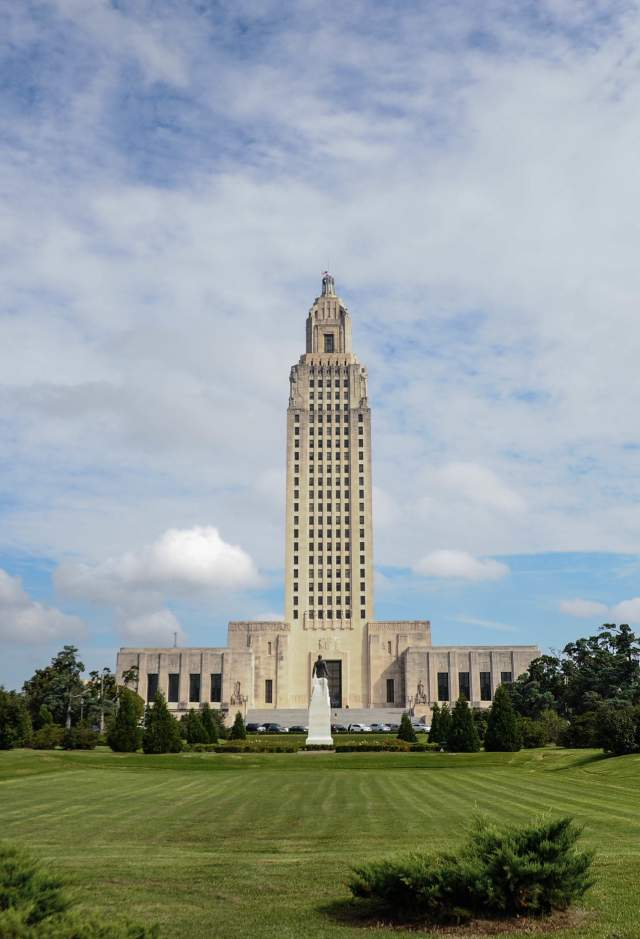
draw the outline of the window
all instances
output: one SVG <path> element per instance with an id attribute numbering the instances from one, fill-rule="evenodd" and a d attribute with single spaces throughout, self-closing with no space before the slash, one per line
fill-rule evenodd
<path id="1" fill-rule="evenodd" d="M 293 618 L 296 619 L 298 618 L 298 610 L 294 610 L 293 613 Z"/>
<path id="2" fill-rule="evenodd" d="M 328 334 L 324 334 L 324 353 L 330 353 L 334 352 L 334 336 L 332 332 Z"/>
<path id="3" fill-rule="evenodd" d="M 481 701 L 491 701 L 491 672 L 479 672 L 480 688 L 480 697 Z"/>
<path id="4" fill-rule="evenodd" d="M 361 619 L 365 619 L 366 617 L 366 611 L 363 609 L 361 609 L 360 614 Z"/>
<path id="5" fill-rule="evenodd" d="M 268 641 L 267 645 L 268 647 L 268 655 L 272 655 L 272 641 Z"/>
<path id="6" fill-rule="evenodd" d="M 501 684 L 511 684 L 513 680 L 511 671 L 501 671 Z"/>
<path id="7" fill-rule="evenodd" d="M 200 673 L 191 673 L 189 681 L 189 699 L 190 703 L 200 702 Z"/>
<path id="8" fill-rule="evenodd" d="M 222 698 L 222 673 L 211 673 L 210 680 L 211 678 L 210 691 L 210 698 L 211 702 L 221 702 Z"/>
<path id="9" fill-rule="evenodd" d="M 273 679 L 265 679 L 265 704 L 273 704 Z"/>
<path id="10" fill-rule="evenodd" d="M 148 673 L 147 678 L 147 702 L 153 701 L 158 691 L 158 685 L 159 677 L 158 673 Z"/>
<path id="11" fill-rule="evenodd" d="M 395 680 L 392 678 L 386 680 L 386 703 L 391 704 L 395 702 Z"/>
<path id="12" fill-rule="evenodd" d="M 468 702 L 470 700 L 470 672 L 459 672 L 459 694 L 464 696 Z"/>
<path id="13" fill-rule="evenodd" d="M 438 692 L 438 701 L 449 701 L 449 676 L 448 672 L 438 672 L 437 676 Z"/>
<path id="14" fill-rule="evenodd" d="M 389 654 L 392 654 L 392 643 L 393 642 L 389 641 L 387 643 L 387 650 Z"/>
<path id="15" fill-rule="evenodd" d="M 179 702 L 179 673 L 170 673 L 168 676 L 168 702 L 175 703 Z"/>

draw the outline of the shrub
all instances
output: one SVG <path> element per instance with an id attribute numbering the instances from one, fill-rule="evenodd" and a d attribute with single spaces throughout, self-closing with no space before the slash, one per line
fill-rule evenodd
<path id="1" fill-rule="evenodd" d="M 336 753 L 357 752 L 408 752 L 415 746 L 406 741 L 395 738 L 384 740 L 367 739 L 354 741 L 344 744 L 340 743 L 336 743 L 335 748 Z"/>
<path id="2" fill-rule="evenodd" d="M 151 706 L 147 708 L 142 744 L 144 752 L 155 754 L 180 752 L 182 748 L 178 723 L 168 709 L 163 694 L 158 691 Z"/>
<path id="3" fill-rule="evenodd" d="M 401 858 L 377 862 L 355 868 L 348 886 L 354 896 L 374 903 L 394 919 L 419 919 L 431 922 L 461 922 L 478 915 L 496 917 L 545 915 L 557 909 L 566 909 L 590 887 L 589 871 L 593 854 L 577 850 L 576 843 L 581 831 L 568 817 L 553 821 L 542 821 L 519 827 L 509 827 L 500 831 L 485 822 L 478 821 L 467 842 L 458 853 L 425 854 L 415 853 Z"/>
<path id="4" fill-rule="evenodd" d="M 140 700 L 139 696 L 126 687 L 121 687 L 118 693 L 118 707 L 115 717 L 111 723 L 107 735 L 107 743 L 114 752 L 136 752 L 142 744 L 142 731 L 139 726 L 140 710 L 136 699 Z"/>
<path id="5" fill-rule="evenodd" d="M 46 872 L 26 852 L 12 846 L 0 844 L 0 936 L 10 939 L 86 939 L 153 939 L 159 935 L 157 927 L 147 928 L 140 926 L 120 925 L 70 912 L 71 902 L 60 879 Z"/>
<path id="6" fill-rule="evenodd" d="M 546 708 L 542 710 L 538 719 L 545 729 L 545 743 L 552 743 L 557 744 L 562 734 L 568 726 L 568 722 L 555 711 L 551 708 Z"/>
<path id="7" fill-rule="evenodd" d="M 397 736 L 397 739 L 410 743 L 417 743 L 417 736 L 411 722 L 410 715 L 406 712 L 404 712 L 401 717 L 401 721 Z"/>
<path id="8" fill-rule="evenodd" d="M 62 741 L 62 745 L 65 750 L 88 750 L 96 748 L 98 738 L 98 734 L 85 722 L 81 722 L 76 725 L 64 730 Z"/>
<path id="9" fill-rule="evenodd" d="M 64 733 L 64 729 L 55 723 L 44 724 L 44 725 L 34 733 L 31 742 L 31 747 L 37 749 L 50 750 L 62 745 Z"/>
<path id="10" fill-rule="evenodd" d="M 544 746 L 546 742 L 546 729 L 542 721 L 533 719 L 528 717 L 521 717 L 519 720 L 519 728 L 522 746 L 527 749 L 535 748 Z"/>
<path id="11" fill-rule="evenodd" d="M 472 709 L 472 714 L 480 742 L 483 743 L 486 735 L 489 714 L 487 709 L 477 707 Z"/>
<path id="12" fill-rule="evenodd" d="M 237 712 L 235 718 L 234 723 L 229 733 L 229 739 L 236 740 L 245 740 L 247 736 L 245 724 L 241 712 Z"/>
<path id="13" fill-rule="evenodd" d="M 29 746 L 32 735 L 31 719 L 24 698 L 20 695 L 13 691 L 6 691 L 0 686 L 0 750 Z"/>
<path id="14" fill-rule="evenodd" d="M 522 743 L 517 715 L 514 709 L 509 691 L 505 685 L 501 685 L 497 688 L 490 711 L 484 742 L 485 751 L 498 752 L 515 752 L 521 749 Z"/>
<path id="15" fill-rule="evenodd" d="M 473 718 L 466 698 L 461 694 L 455 706 L 451 718 L 451 725 L 446 738 L 446 749 L 451 752 L 478 752 L 480 748 L 480 743 Z"/>

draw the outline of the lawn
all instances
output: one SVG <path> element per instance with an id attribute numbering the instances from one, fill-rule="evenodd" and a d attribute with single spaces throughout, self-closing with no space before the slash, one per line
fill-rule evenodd
<path id="1" fill-rule="evenodd" d="M 2 837 L 25 845 L 64 873 L 83 904 L 110 913 L 162 924 L 162 937 L 279 939 L 393 937 L 417 934 L 380 927 L 367 929 L 335 920 L 325 909 L 332 901 L 346 897 L 345 880 L 351 864 L 409 849 L 454 847 L 475 810 L 505 822 L 523 821 L 544 811 L 571 814 L 585 826 L 584 842 L 597 850 L 596 884 L 584 905 L 592 912 L 586 926 L 552 933 L 558 939 L 575 936 L 597 939 L 636 939 L 640 934 L 640 757 L 604 758 L 600 752 L 545 749 L 514 754 L 334 754 L 312 753 L 251 755 L 187 754 L 172 756 L 117 755 L 105 750 L 84 753 L 14 751 L 0 753 L 0 821 Z"/>

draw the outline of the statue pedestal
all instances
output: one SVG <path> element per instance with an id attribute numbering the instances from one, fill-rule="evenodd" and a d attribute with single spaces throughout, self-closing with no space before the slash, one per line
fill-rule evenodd
<path id="1" fill-rule="evenodd" d="M 333 740 L 331 735 L 330 702 L 327 678 L 312 678 L 312 693 L 309 707 L 307 744 L 333 746 Z"/>

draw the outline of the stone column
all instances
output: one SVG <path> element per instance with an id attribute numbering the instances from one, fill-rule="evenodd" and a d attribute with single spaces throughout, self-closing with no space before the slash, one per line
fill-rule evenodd
<path id="1" fill-rule="evenodd" d="M 480 683 L 479 676 L 478 653 L 474 651 L 470 651 L 469 656 L 470 701 L 471 705 L 479 705 L 480 701 Z"/>
<path id="2" fill-rule="evenodd" d="M 457 652 L 453 650 L 451 650 L 448 655 L 449 687 L 450 685 L 450 702 L 454 704 L 458 700 L 459 694 L 458 661 Z"/>

